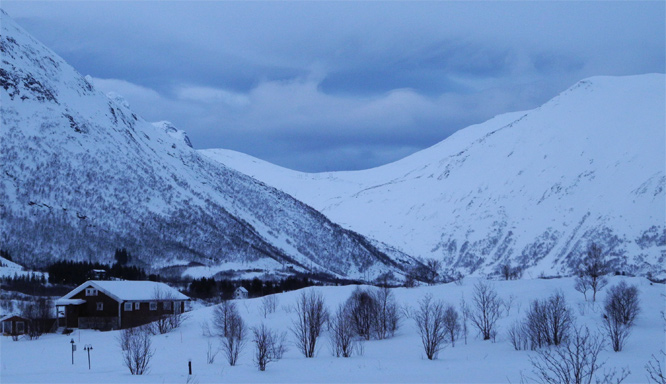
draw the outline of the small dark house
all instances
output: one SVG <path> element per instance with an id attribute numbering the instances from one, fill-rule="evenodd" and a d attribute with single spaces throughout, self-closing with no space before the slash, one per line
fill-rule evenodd
<path id="1" fill-rule="evenodd" d="M 59 326 L 70 328 L 90 328 L 104 330 L 129 328 L 149 323 L 165 316 L 181 313 L 185 311 L 185 302 L 190 299 L 183 294 L 163 283 L 148 281 L 88 281 L 56 301 Z"/>
<path id="2" fill-rule="evenodd" d="M 2 326 L 2 333 L 5 335 L 22 335 L 28 332 L 28 329 L 30 324 L 30 320 L 14 314 L 10 314 L 0 319 Z"/>

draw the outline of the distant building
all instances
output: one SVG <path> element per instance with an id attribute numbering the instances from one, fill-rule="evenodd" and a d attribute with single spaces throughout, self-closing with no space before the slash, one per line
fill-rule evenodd
<path id="1" fill-rule="evenodd" d="M 234 292 L 234 299 L 246 299 L 248 296 L 248 290 L 245 288 L 241 286 L 242 287 L 238 287 Z"/>
<path id="2" fill-rule="evenodd" d="M 2 333 L 5 335 L 22 335 L 28 332 L 30 323 L 30 320 L 15 314 L 11 314 L 5 316 L 0 319 L 0 323 L 2 324 Z"/>
<path id="3" fill-rule="evenodd" d="M 149 323 L 167 315 L 185 312 L 185 302 L 190 300 L 187 296 L 163 283 L 148 281 L 95 281 L 91 280 L 81 285 L 56 301 L 58 317 L 58 326 L 69 328 L 90 328 L 104 330 L 129 328 Z"/>
<path id="4" fill-rule="evenodd" d="M 102 269 L 92 269 L 88 274 L 88 278 L 91 280 L 106 280 L 107 276 L 107 271 Z"/>

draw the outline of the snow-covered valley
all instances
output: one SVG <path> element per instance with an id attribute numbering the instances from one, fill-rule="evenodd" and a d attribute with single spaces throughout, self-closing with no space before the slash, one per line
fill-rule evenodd
<path id="1" fill-rule="evenodd" d="M 281 360 L 269 364 L 263 373 L 253 363 L 254 344 L 249 339 L 235 367 L 229 366 L 221 352 L 212 364 L 206 363 L 209 340 L 215 350 L 219 345 L 219 337 L 203 335 L 202 324 L 212 321 L 213 307 L 200 307 L 194 310 L 181 327 L 169 333 L 151 337 L 155 353 L 148 373 L 141 376 L 132 376 L 122 362 L 121 350 L 117 339 L 120 331 L 102 332 L 90 330 L 76 330 L 72 335 L 46 334 L 38 339 L 13 341 L 8 337 L 2 337 L 0 378 L 3 383 L 115 383 L 121 382 L 164 383 L 264 382 L 319 383 L 327 382 L 386 383 L 422 382 L 521 383 L 521 374 L 531 383 L 534 377 L 529 358 L 535 356 L 535 351 L 515 351 L 506 333 L 513 323 L 525 317 L 532 300 L 545 298 L 559 290 L 563 293 L 578 325 L 586 325 L 594 332 L 601 332 L 601 313 L 607 290 L 600 294 L 595 305 L 585 301 L 582 294 L 574 290 L 574 279 L 526 279 L 514 281 L 489 281 L 503 301 L 512 302 L 509 308 L 503 306 L 496 342 L 481 340 L 476 329 L 470 328 L 467 344 L 460 337 L 453 348 L 449 342 L 436 360 L 426 360 L 413 318 L 404 318 L 395 336 L 384 340 L 371 340 L 363 343 L 363 354 L 345 358 L 333 356 L 330 349 L 330 329 L 319 338 L 316 357 L 307 359 L 293 346 L 294 336 L 290 331 L 296 316 L 293 306 L 301 290 L 277 295 L 277 311 L 264 318 L 261 308 L 261 298 L 236 301 L 240 314 L 249 327 L 263 322 L 272 329 L 287 332 L 289 349 Z M 653 355 L 658 356 L 663 367 L 664 361 L 659 351 L 664 349 L 664 285 L 654 284 L 643 278 L 611 277 L 610 285 L 625 281 L 638 287 L 641 311 L 622 351 L 614 352 L 608 346 L 599 356 L 606 370 L 626 368 L 631 371 L 625 383 L 647 382 L 645 366 Z M 476 279 L 468 278 L 460 285 L 453 284 L 392 289 L 398 304 L 404 308 L 416 308 L 419 300 L 429 293 L 459 309 L 462 297 L 470 305 Z M 332 311 L 350 296 L 355 286 L 306 288 L 323 293 L 327 310 Z M 87 344 L 92 344 L 90 371 L 83 346 Z M 70 338 L 79 346 L 72 366 Z M 188 380 L 188 360 L 192 360 L 193 376 Z"/>

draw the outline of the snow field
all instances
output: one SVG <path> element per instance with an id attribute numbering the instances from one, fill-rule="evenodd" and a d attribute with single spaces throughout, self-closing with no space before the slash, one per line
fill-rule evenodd
<path id="1" fill-rule="evenodd" d="M 509 326 L 524 316 L 531 300 L 547 297 L 557 290 L 562 290 L 580 325 L 584 324 L 594 331 L 600 327 L 601 307 L 606 291 L 599 294 L 597 305 L 585 303 L 581 294 L 573 289 L 573 278 L 545 280 L 492 281 L 502 299 L 515 298 L 512 308 L 498 321 L 499 333 L 496 343 L 481 340 L 471 325 L 467 346 L 461 338 L 454 347 L 448 346 L 440 352 L 438 360 L 426 360 L 413 319 L 404 319 L 396 336 L 386 340 L 371 340 L 363 344 L 364 354 L 345 359 L 331 356 L 327 331 L 318 341 L 318 355 L 312 359 L 305 359 L 292 344 L 293 336 L 289 330 L 294 314 L 290 309 L 301 291 L 278 294 L 278 310 L 264 319 L 261 313 L 261 298 L 237 301 L 239 311 L 248 326 L 259 325 L 262 321 L 272 329 L 288 332 L 289 350 L 282 360 L 270 363 L 265 372 L 258 371 L 252 360 L 254 344 L 249 340 L 236 366 L 230 367 L 220 352 L 212 365 L 206 364 L 207 341 L 211 340 L 216 348 L 219 344 L 218 338 L 203 336 L 201 324 L 211 319 L 213 306 L 192 311 L 182 327 L 168 334 L 151 337 L 155 351 L 148 374 L 141 376 L 132 376 L 122 362 L 120 348 L 117 342 L 118 331 L 106 332 L 79 329 L 69 336 L 49 334 L 33 341 L 23 340 L 16 342 L 5 336 L 1 342 L 1 383 L 84 383 L 88 382 L 111 383 L 185 383 L 188 379 L 187 369 L 188 359 L 192 361 L 194 381 L 201 383 L 226 382 L 264 383 L 275 382 L 306 383 L 352 382 L 375 383 L 438 382 L 519 383 L 523 372 L 529 378 L 531 369 L 528 356 L 535 354 L 529 351 L 515 351 L 506 336 Z M 605 368 L 627 368 L 632 371 L 624 383 L 646 382 L 645 365 L 652 355 L 664 349 L 664 321 L 661 312 L 664 308 L 664 286 L 640 278 L 612 277 L 609 284 L 616 284 L 623 279 L 638 286 L 640 292 L 641 312 L 623 351 L 616 354 L 608 349 L 601 353 L 601 359 L 607 361 Z M 470 306 L 474 284 L 479 280 L 468 278 L 459 287 L 453 284 L 425 287 L 392 289 L 399 305 L 415 307 L 420 299 L 428 293 L 458 307 L 463 295 Z M 339 287 L 312 287 L 305 290 L 318 290 L 324 295 L 328 309 L 332 311 L 349 297 L 355 286 Z M 84 344 L 92 344 L 91 361 L 92 369 L 88 370 Z M 71 364 L 71 338 L 76 341 L 75 364 Z"/>

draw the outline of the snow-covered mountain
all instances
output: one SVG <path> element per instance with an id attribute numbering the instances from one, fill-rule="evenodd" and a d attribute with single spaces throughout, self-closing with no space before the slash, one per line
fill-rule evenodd
<path id="1" fill-rule="evenodd" d="M 597 77 L 583 80 L 537 109 L 498 116 L 484 123 L 463 129 L 440 143 L 394 163 L 364 171 L 309 174 L 292 171 L 229 150 L 203 150 L 203 154 L 286 192 L 319 210 L 332 220 L 368 236 L 395 246 L 412 255 L 442 259 L 446 265 L 468 272 L 491 272 L 497 264 L 506 261 L 528 267 L 531 275 L 569 273 L 590 241 L 600 244 L 618 269 L 634 273 L 653 273 L 663 276 L 666 248 L 665 199 L 665 77 L 662 73 L 628 77 Z"/>
<path id="2" fill-rule="evenodd" d="M 105 95 L 53 52 L 34 39 L 1 10 L 1 40 L 0 93 L 2 126 L 0 188 L 0 247 L 9 251 L 15 260 L 25 265 L 34 266 L 56 258 L 109 261 L 115 248 L 125 247 L 138 259 L 154 267 L 183 264 L 194 261 L 210 265 L 241 262 L 250 268 L 254 265 L 277 269 L 287 263 L 298 269 L 320 271 L 346 277 L 373 276 L 385 270 L 400 270 L 415 261 L 409 257 L 337 225 L 315 210 L 286 194 L 202 156 L 193 149 L 186 135 L 167 122 L 150 123 L 135 114 L 118 94 Z"/>

